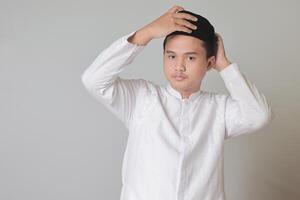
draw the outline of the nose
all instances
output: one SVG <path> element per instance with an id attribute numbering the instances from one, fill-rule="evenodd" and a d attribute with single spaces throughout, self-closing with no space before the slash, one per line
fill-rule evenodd
<path id="1" fill-rule="evenodd" d="M 175 70 L 178 71 L 185 71 L 186 70 L 185 63 L 183 59 L 179 59 L 178 62 L 176 62 Z"/>

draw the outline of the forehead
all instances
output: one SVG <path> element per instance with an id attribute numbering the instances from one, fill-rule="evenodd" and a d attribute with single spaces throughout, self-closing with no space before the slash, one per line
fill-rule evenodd
<path id="1" fill-rule="evenodd" d="M 201 54 L 205 53 L 204 44 L 205 43 L 201 40 L 191 36 L 183 35 L 174 35 L 167 39 L 166 45 L 165 47 L 166 53 L 172 53 L 185 54 L 191 52 L 195 52 Z"/>

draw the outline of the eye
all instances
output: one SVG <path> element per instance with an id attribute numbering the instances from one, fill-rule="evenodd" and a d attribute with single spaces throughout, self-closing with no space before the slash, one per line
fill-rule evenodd
<path id="1" fill-rule="evenodd" d="M 194 57 L 188 57 L 192 59 L 189 60 L 193 60 L 197 58 Z"/>
<path id="2" fill-rule="evenodd" d="M 173 57 L 175 56 L 172 55 L 168 55 L 168 58 Z"/>

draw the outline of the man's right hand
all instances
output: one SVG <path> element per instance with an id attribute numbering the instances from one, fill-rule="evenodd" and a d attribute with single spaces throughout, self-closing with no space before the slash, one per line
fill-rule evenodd
<path id="1" fill-rule="evenodd" d="M 129 39 L 130 42 L 135 43 L 141 45 L 146 45 L 151 39 L 163 37 L 175 31 L 184 31 L 189 33 L 193 31 L 192 30 L 197 28 L 197 27 L 185 19 L 188 19 L 196 22 L 197 18 L 187 13 L 176 13 L 179 11 L 184 9 L 183 7 L 175 5 L 165 13 L 158 18 L 153 21 L 140 29 L 131 37 Z"/>

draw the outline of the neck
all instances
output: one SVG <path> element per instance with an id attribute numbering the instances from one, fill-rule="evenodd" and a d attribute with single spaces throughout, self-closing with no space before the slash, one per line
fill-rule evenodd
<path id="1" fill-rule="evenodd" d="M 191 95 L 192 94 L 200 90 L 200 85 L 199 87 L 191 90 L 185 91 L 178 90 L 180 93 L 182 97 L 182 99 L 188 99 Z"/>

